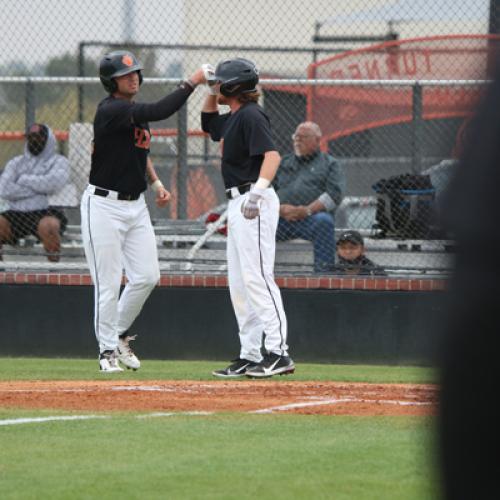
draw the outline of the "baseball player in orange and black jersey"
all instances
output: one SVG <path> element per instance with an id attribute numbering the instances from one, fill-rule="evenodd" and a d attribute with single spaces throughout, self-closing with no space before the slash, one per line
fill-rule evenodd
<path id="1" fill-rule="evenodd" d="M 287 323 L 280 292 L 274 279 L 275 242 L 279 213 L 279 200 L 271 184 L 280 163 L 280 156 L 272 139 L 269 119 L 257 102 L 259 94 L 256 88 L 258 81 L 258 71 L 253 62 L 240 58 L 223 61 L 216 66 L 214 75 L 209 77 L 210 92 L 205 101 L 201 117 L 203 131 L 210 133 L 213 141 L 220 141 L 222 150 L 222 173 L 228 200 L 228 236 L 227 247 L 228 279 L 231 298 L 238 324 L 241 348 L 239 357 L 226 368 L 214 371 L 213 375 L 220 377 L 268 377 L 278 374 L 293 373 L 295 368 L 293 361 L 288 355 L 287 336 Z M 219 115 L 218 104 L 229 105 L 230 113 Z M 262 357 L 261 350 L 263 334 L 266 355 Z"/>
<path id="2" fill-rule="evenodd" d="M 133 100 L 142 82 L 142 67 L 132 53 L 125 51 L 116 51 L 104 56 L 100 64 L 100 79 L 109 96 L 99 103 L 94 121 L 94 134 L 89 185 L 83 194 L 81 204 L 82 236 L 87 260 L 95 289 L 95 331 L 99 346 L 99 365 L 102 372 L 122 371 L 119 361 L 129 368 L 139 369 L 140 361 L 130 348 L 128 331 L 160 277 L 155 236 L 143 193 L 147 188 L 147 176 L 156 194 L 157 206 L 162 207 L 168 203 L 171 195 L 162 185 L 149 158 L 150 134 L 148 122 L 166 119 L 184 104 L 197 85 L 206 81 L 202 68 L 189 79 L 180 84 L 179 88 L 155 103 L 137 103 Z M 123 267 L 127 278 L 127 283 L 121 295 L 119 294 Z"/>

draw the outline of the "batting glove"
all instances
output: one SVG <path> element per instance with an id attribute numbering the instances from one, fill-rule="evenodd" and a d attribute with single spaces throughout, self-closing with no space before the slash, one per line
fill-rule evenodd
<path id="1" fill-rule="evenodd" d="M 215 89 L 216 80 L 215 79 L 215 69 L 212 64 L 206 63 L 201 66 L 201 67 L 204 73 L 205 78 L 207 82 L 208 88 L 208 93 L 211 95 L 217 95 L 217 91 Z"/>
<path id="2" fill-rule="evenodd" d="M 242 210 L 243 216 L 247 219 L 253 219 L 257 217 L 260 213 L 259 203 L 261 199 L 265 189 L 260 189 L 255 187 L 249 194 L 248 199 L 244 202 L 242 206 Z"/>

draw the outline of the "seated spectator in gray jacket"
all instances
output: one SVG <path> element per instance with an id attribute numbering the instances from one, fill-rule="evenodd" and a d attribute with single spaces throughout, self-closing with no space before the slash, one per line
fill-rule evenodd
<path id="1" fill-rule="evenodd" d="M 337 274 L 364 275 L 386 275 L 384 269 L 376 264 L 365 256 L 365 249 L 363 237 L 359 232 L 352 230 L 342 232 L 337 241 L 337 262 L 334 271 Z"/>
<path id="2" fill-rule="evenodd" d="M 311 122 L 300 123 L 292 137 L 295 154 L 285 155 L 282 159 L 275 181 L 275 185 L 280 201 L 280 216 L 277 232 L 277 240 L 281 241 L 299 238 L 312 241 L 314 250 L 314 271 L 319 273 L 332 271 L 335 261 L 335 233 L 334 212 L 341 202 L 345 188 L 345 178 L 342 170 L 336 159 L 319 149 L 322 134 L 318 124 Z"/>
<path id="3" fill-rule="evenodd" d="M 51 130 L 47 125 L 36 123 L 29 127 L 26 136 L 26 141 L 24 154 L 13 158 L 7 163 L 0 178 L 0 197 L 8 203 L 8 210 L 0 214 L 0 250 L 2 243 L 16 244 L 20 238 L 30 234 L 34 235 L 42 242 L 49 261 L 59 261 L 60 237 L 66 226 L 67 220 L 63 213 L 56 209 L 49 207 L 48 196 L 59 191 L 69 182 L 69 164 L 65 157 L 56 153 L 56 140 Z"/>

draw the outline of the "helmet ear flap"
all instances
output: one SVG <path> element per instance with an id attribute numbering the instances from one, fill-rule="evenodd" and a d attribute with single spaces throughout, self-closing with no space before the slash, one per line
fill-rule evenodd
<path id="1" fill-rule="evenodd" d="M 139 85 L 142 85 L 143 81 L 142 71 L 140 70 L 137 71 L 139 78 Z"/>
<path id="2" fill-rule="evenodd" d="M 235 94 L 238 89 L 241 85 L 239 84 L 233 84 L 235 85 L 227 84 L 222 84 L 220 87 L 220 93 L 226 97 L 230 97 Z"/>
<path id="3" fill-rule="evenodd" d="M 114 78 L 109 78 L 101 76 L 100 79 L 105 89 L 108 93 L 112 94 L 118 90 L 118 86 Z"/>

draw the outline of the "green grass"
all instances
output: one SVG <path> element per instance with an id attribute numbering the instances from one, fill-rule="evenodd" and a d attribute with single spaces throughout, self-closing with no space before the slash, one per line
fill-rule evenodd
<path id="1" fill-rule="evenodd" d="M 3 499 L 56 499 L 113 498 L 148 499 L 165 498 L 214 499 L 279 498 L 352 499 L 430 499 L 436 496 L 437 484 L 433 471 L 432 423 L 431 419 L 402 417 L 352 418 L 347 417 L 244 415 L 226 414 L 206 417 L 174 417 L 139 419 L 129 416 L 115 416 L 110 419 L 21 425 L 0 427 L 0 482 Z"/>
<path id="2" fill-rule="evenodd" d="M 139 412 L 123 413 L 99 413 L 104 419 L 0 425 L 0 498 L 5 499 L 166 499 L 353 499 L 416 500 L 437 498 L 438 490 L 434 454 L 434 417 L 362 417 L 274 414 L 270 415 L 223 413 L 201 416 L 142 417 Z M 0 380 L 93 380 L 98 379 L 127 380 L 170 379 L 213 380 L 209 372 L 225 362 L 202 362 L 145 361 L 140 371 L 107 376 L 99 375 L 96 360 L 0 358 Z M 321 365 L 298 363 L 297 375 L 275 380 L 329 380 L 386 383 L 422 383 L 434 381 L 434 372 L 426 368 L 383 366 Z M 0 408 L 0 420 L 61 415 L 84 415 L 92 412 Z"/>
<path id="3" fill-rule="evenodd" d="M 143 361 L 143 367 L 137 372 L 127 371 L 117 374 L 111 374 L 103 375 L 99 373 L 96 360 L 71 359 L 15 358 L 0 358 L 0 380 L 98 380 L 107 379 L 126 380 L 152 380 L 156 379 L 179 380 L 215 380 L 211 375 L 212 370 L 224 366 L 228 361 Z M 297 363 L 296 375 L 272 380 L 301 381 L 334 381 L 384 383 L 431 383 L 435 381 L 436 375 L 432 368 L 413 367 L 352 365 L 312 364 Z"/>

